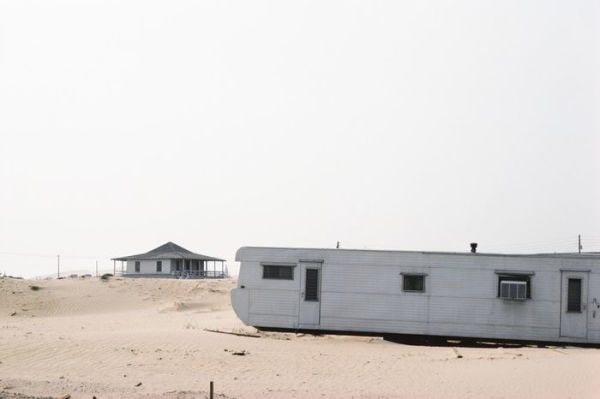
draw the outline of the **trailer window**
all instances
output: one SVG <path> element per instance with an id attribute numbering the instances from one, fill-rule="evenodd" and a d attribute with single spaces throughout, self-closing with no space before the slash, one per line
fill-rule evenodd
<path id="1" fill-rule="evenodd" d="M 275 279 L 292 280 L 294 279 L 293 268 L 292 266 L 274 265 L 263 265 L 263 279 Z"/>
<path id="2" fill-rule="evenodd" d="M 411 274 L 403 274 L 403 291 L 420 292 L 425 292 L 425 275 Z"/>
<path id="3" fill-rule="evenodd" d="M 162 272 L 162 261 L 157 261 L 156 264 L 156 272 Z"/>
<path id="4" fill-rule="evenodd" d="M 581 312 L 581 299 L 582 295 L 581 284 L 582 279 L 568 278 L 567 301 L 567 312 Z"/>
<path id="5" fill-rule="evenodd" d="M 498 280 L 498 291 L 497 295 L 499 298 L 510 299 L 531 299 L 531 279 L 529 275 L 510 275 L 499 275 Z"/>
<path id="6" fill-rule="evenodd" d="M 319 301 L 318 294 L 319 288 L 318 290 L 319 284 L 319 269 L 308 269 L 307 267 L 306 271 L 305 294 L 305 301 Z"/>

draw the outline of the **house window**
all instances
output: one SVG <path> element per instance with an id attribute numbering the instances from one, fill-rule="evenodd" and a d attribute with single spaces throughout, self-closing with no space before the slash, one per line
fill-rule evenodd
<path id="1" fill-rule="evenodd" d="M 140 263 L 139 261 L 135 261 L 135 272 L 138 273 L 140 272 Z"/>
<path id="2" fill-rule="evenodd" d="M 156 272 L 162 272 L 162 261 L 157 261 L 156 264 Z"/>
<path id="3" fill-rule="evenodd" d="M 425 274 L 403 274 L 403 291 L 416 292 L 425 292 Z"/>
<path id="4" fill-rule="evenodd" d="M 507 274 L 505 275 L 499 275 L 498 280 L 498 292 L 497 296 L 500 298 L 509 299 L 531 299 L 531 275 Z"/>
<path id="5" fill-rule="evenodd" d="M 263 265 L 263 279 L 275 279 L 292 280 L 294 279 L 293 266 L 273 265 Z"/>
<path id="6" fill-rule="evenodd" d="M 581 312 L 581 285 L 582 279 L 570 278 L 568 280 L 567 303 L 567 312 Z"/>

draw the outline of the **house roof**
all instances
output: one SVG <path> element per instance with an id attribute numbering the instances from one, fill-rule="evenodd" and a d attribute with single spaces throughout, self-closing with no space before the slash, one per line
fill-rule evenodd
<path id="1" fill-rule="evenodd" d="M 125 261 L 128 260 L 150 260 L 173 259 L 188 259 L 210 261 L 226 261 L 223 259 L 217 258 L 195 253 L 192 252 L 172 242 L 168 242 L 146 253 L 121 257 L 113 258 L 113 260 Z"/>

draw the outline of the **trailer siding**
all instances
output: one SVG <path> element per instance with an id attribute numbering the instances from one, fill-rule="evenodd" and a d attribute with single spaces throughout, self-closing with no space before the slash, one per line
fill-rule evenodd
<path id="1" fill-rule="evenodd" d="M 259 327 L 298 328 L 298 316 L 302 291 L 299 266 L 302 259 L 322 261 L 319 329 L 330 330 L 474 337 L 555 341 L 589 342 L 600 343 L 600 261 L 598 257 L 554 256 L 517 256 L 459 253 L 428 253 L 422 252 L 276 248 L 246 248 L 239 249 L 236 259 L 241 262 L 238 286 L 232 300 L 236 312 L 245 323 Z M 582 339 L 561 337 L 561 273 L 563 269 L 588 270 L 588 297 L 586 302 L 587 338 Z M 528 273 L 531 280 L 531 300 L 505 300 L 497 297 L 499 272 Z M 263 279 L 261 262 L 294 264 L 294 280 L 275 280 Z M 425 274 L 425 292 L 403 292 L 402 273 Z"/>

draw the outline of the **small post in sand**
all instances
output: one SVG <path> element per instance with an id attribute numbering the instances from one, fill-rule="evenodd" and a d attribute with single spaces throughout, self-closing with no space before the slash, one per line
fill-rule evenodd
<path id="1" fill-rule="evenodd" d="M 209 398 L 212 399 L 213 399 L 214 391 L 214 386 L 213 381 L 210 381 L 210 391 Z"/>

